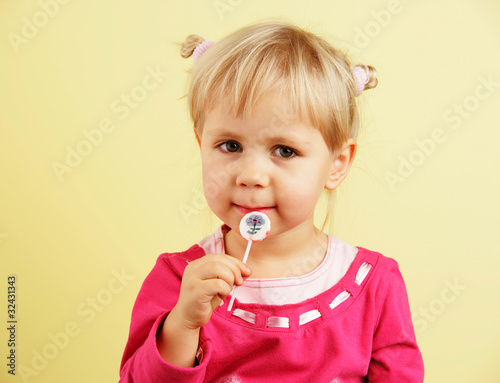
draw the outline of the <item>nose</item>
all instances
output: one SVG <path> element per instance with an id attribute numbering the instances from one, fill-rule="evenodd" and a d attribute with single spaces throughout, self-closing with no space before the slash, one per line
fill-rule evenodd
<path id="1" fill-rule="evenodd" d="M 261 187 L 261 188 L 269 186 L 270 181 L 269 166 L 264 159 L 254 153 L 240 157 L 240 162 L 239 171 L 236 178 L 236 182 L 238 186 L 249 187 Z"/>

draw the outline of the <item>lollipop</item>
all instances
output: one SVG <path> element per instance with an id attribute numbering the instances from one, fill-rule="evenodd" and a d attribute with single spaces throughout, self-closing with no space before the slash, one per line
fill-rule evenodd
<path id="1" fill-rule="evenodd" d="M 250 212 L 243 217 L 240 222 L 240 233 L 248 242 L 244 256 L 243 261 L 246 264 L 251 246 L 253 242 L 262 241 L 269 234 L 271 227 L 271 223 L 269 217 L 263 213 L 259 212 Z M 238 286 L 235 286 L 233 290 L 231 299 L 227 311 L 231 310 L 235 299 Z"/>

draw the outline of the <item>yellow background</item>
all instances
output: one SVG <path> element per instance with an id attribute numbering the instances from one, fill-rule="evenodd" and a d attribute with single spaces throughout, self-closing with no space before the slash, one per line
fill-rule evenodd
<path id="1" fill-rule="evenodd" d="M 207 234 L 216 226 L 203 202 L 200 185 L 200 160 L 183 97 L 191 60 L 181 59 L 175 44 L 194 32 L 214 41 L 244 25 L 270 17 L 285 17 L 349 50 L 354 61 L 374 65 L 379 73 L 380 85 L 363 96 L 363 127 L 356 164 L 338 194 L 334 234 L 352 245 L 366 247 L 397 259 L 406 281 L 418 338 L 426 368 L 426 382 L 499 382 L 500 328 L 499 292 L 500 284 L 499 215 L 500 69 L 500 2 L 496 0 L 265 1 L 261 0 L 181 1 L 66 1 L 66 5 L 49 0 L 26 2 L 7 0 L 0 2 L 0 306 L 2 322 L 0 336 L 0 382 L 118 382 L 119 364 L 128 333 L 131 309 L 141 284 L 160 253 L 186 249 Z M 7 277 L 17 274 L 17 376 L 7 375 Z M 88 150 L 80 163 L 58 178 L 53 163 L 65 164 L 69 150 Z M 103 134 L 100 144 L 85 146 L 85 133 L 97 129 L 109 118 L 115 130 Z M 149 69 L 162 72 L 145 92 L 140 89 Z M 132 93 L 142 100 L 126 112 L 121 98 Z M 401 178 L 391 186 L 388 173 Z M 43 363 L 37 353 L 50 355 Z M 416 163 L 413 170 L 403 163 Z"/>

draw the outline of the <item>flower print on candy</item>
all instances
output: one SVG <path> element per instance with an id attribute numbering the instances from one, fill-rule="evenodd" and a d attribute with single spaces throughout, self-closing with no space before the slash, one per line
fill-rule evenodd
<path id="1" fill-rule="evenodd" d="M 248 234 L 253 235 L 259 230 L 261 230 L 261 228 L 256 226 L 261 226 L 265 224 L 265 222 L 264 218 L 260 215 L 251 215 L 250 217 L 246 219 L 246 223 L 250 228 L 251 229 L 247 231 Z"/>
<path id="2" fill-rule="evenodd" d="M 263 240 L 269 233 L 271 228 L 271 223 L 269 217 L 263 213 L 259 212 L 250 212 L 243 217 L 240 222 L 240 234 L 246 239 L 250 241 L 251 240 L 255 242 Z"/>

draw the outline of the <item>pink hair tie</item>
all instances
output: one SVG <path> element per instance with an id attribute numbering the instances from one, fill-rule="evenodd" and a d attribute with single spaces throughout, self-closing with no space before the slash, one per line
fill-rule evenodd
<path id="1" fill-rule="evenodd" d="M 351 71 L 356 85 L 355 94 L 356 97 L 360 95 L 361 95 L 365 88 L 365 86 L 368 82 L 369 80 L 365 70 L 361 67 L 359 66 L 355 66 L 351 68 Z"/>
<path id="2" fill-rule="evenodd" d="M 194 49 L 193 54 L 193 58 L 194 62 L 196 62 L 206 50 L 210 48 L 214 43 L 213 41 L 208 41 L 206 40 L 201 43 Z"/>

